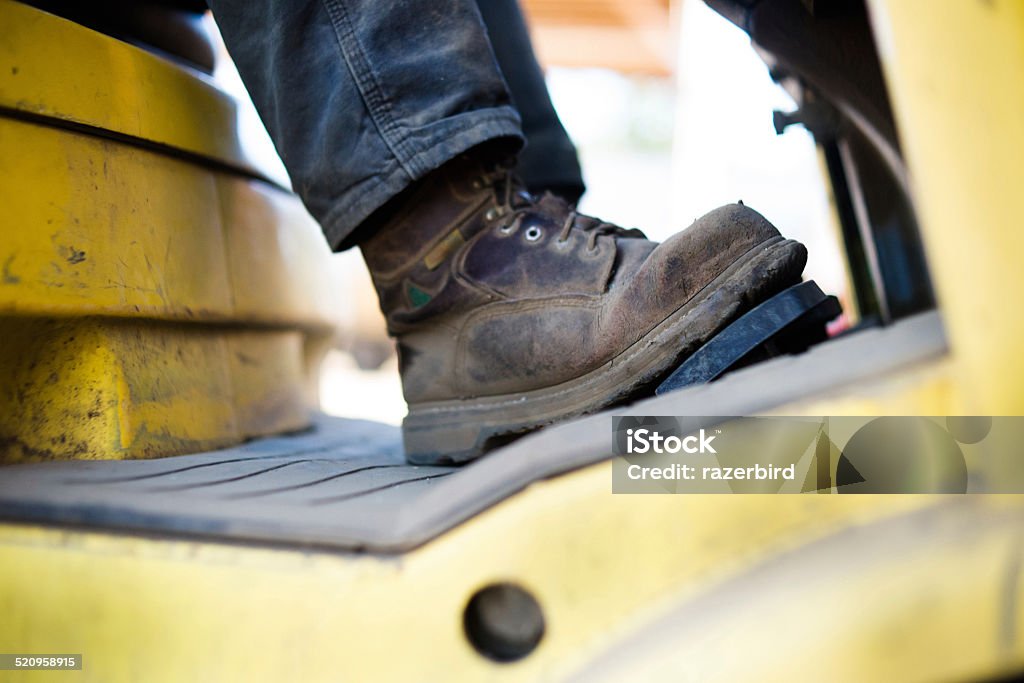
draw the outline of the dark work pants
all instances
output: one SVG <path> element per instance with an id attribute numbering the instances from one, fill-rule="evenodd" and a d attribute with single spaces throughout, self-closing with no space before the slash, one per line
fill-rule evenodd
<path id="1" fill-rule="evenodd" d="M 334 247 L 350 246 L 344 241 L 367 216 L 419 178 L 476 145 L 499 139 L 528 141 L 518 168 L 530 188 L 550 187 L 583 189 L 575 152 L 552 107 L 515 0 L 471 0 L 212 0 L 208 1 L 234 61 L 290 175 L 294 187 Z"/>

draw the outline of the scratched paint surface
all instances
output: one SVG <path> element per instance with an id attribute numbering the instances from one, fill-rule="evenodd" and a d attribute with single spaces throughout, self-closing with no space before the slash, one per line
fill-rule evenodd
<path id="1" fill-rule="evenodd" d="M 0 313 L 0 463 L 67 459 L 150 458 L 206 450 L 258 436 L 303 428 L 308 424 L 319 360 L 328 344 L 338 312 L 327 244 L 297 198 L 265 182 L 121 142 L 0 115 Z M 139 114 L 169 125 L 175 121 L 157 111 L 160 102 L 185 101 L 191 77 L 183 72 L 166 82 L 183 86 L 151 100 Z M 177 67 L 139 55 L 139 49 L 112 39 L 105 48 L 150 74 Z M 28 102 L 13 90 L 22 80 L 6 78 L 0 85 L 0 96 Z M 229 106 L 220 110 L 228 131 L 234 126 Z M 24 95 L 38 98 L 60 91 L 35 89 Z M 127 122 L 133 113 L 125 108 L 110 120 Z M 62 109 L 61 119 L 86 120 Z M 131 107 L 128 97 L 109 106 Z M 177 120 L 180 126 L 195 125 L 187 116 Z M 89 103 L 65 97 L 62 104 Z"/>
<path id="2" fill-rule="evenodd" d="M 0 206 L 5 207 L 0 223 L 0 313 L 77 315 L 144 316 L 168 320 L 247 321 L 282 325 L 327 328 L 337 319 L 337 303 L 329 264 L 330 252 L 320 232 L 296 198 L 260 182 L 229 175 L 119 143 L 0 117 L 0 177 Z"/>
<path id="3" fill-rule="evenodd" d="M 117 320 L 16 318 L 0 317 L 0 462 L 7 463 L 75 458 L 86 459 L 148 458 L 207 450 L 256 436 L 303 428 L 308 422 L 309 405 L 303 393 L 309 374 L 315 372 L 316 360 L 306 365 L 303 333 L 296 331 L 249 331 L 197 325 L 137 323 Z"/>
<path id="4" fill-rule="evenodd" d="M 0 175 L 6 179 L 0 186 L 0 205 L 5 206 L 4 239 L 0 246 L 0 311 L 23 313 L 59 312 L 192 319 L 198 316 L 229 317 L 232 307 L 215 182 L 212 173 L 186 163 L 139 151 L 117 143 L 0 118 Z"/>

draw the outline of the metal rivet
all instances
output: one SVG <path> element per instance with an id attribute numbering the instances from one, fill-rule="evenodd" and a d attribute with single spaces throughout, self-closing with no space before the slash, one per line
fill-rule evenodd
<path id="1" fill-rule="evenodd" d="M 467 638 L 476 650 L 485 657 L 500 662 L 509 662 L 521 659 L 535 650 L 545 633 L 545 619 L 540 605 L 534 596 L 521 587 L 510 583 L 500 583 L 487 586 L 476 592 L 466 606 L 463 617 L 464 630 Z"/>
<path id="2" fill-rule="evenodd" d="M 485 219 L 488 221 L 494 221 L 502 215 L 498 207 L 491 207 L 485 214 Z"/>
<path id="3" fill-rule="evenodd" d="M 539 227 L 535 226 L 531 226 L 525 231 L 524 236 L 527 241 L 534 242 L 539 240 L 543 235 L 543 231 Z"/>

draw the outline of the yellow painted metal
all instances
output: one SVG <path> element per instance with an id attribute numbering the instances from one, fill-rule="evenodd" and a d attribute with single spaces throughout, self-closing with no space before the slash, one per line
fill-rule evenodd
<path id="1" fill-rule="evenodd" d="M 963 681 L 1000 680 L 1019 673 L 1024 663 L 1019 623 L 1024 611 L 1019 592 L 1021 577 L 1020 509 L 1009 515 L 993 507 L 978 516 L 975 504 L 960 504 L 946 514 L 927 514 L 913 520 L 894 520 L 843 536 L 843 542 L 811 543 L 765 567 L 733 579 L 716 590 L 710 600 L 698 595 L 675 606 L 682 618 L 672 621 L 673 633 L 663 623 L 649 628 L 626 649 L 585 679 L 596 681 L 666 681 L 689 680 L 754 681 Z"/>
<path id="2" fill-rule="evenodd" d="M 154 457 L 208 449 L 254 436 L 299 428 L 307 424 L 319 358 L 326 349 L 335 319 L 329 252 L 320 232 L 296 198 L 262 182 L 209 169 L 129 145 L 64 130 L 0 117 L 0 205 L 6 207 L 0 225 L 0 377 L 0 460 L 7 462 L 74 457 L 97 458 Z"/>
<path id="3" fill-rule="evenodd" d="M 199 316 L 223 320 L 230 319 L 232 302 L 215 174 L 194 165 L 121 144 L 48 127 L 0 118 L 0 143 L 6 152 L 0 159 L 0 173 L 4 177 L 0 197 L 4 206 L 0 306 L 4 312 L 23 315 L 115 315 L 187 320 Z"/>
<path id="4" fill-rule="evenodd" d="M 1020 496 L 957 498 L 894 496 L 612 496 L 607 462 L 533 487 L 421 548 L 395 558 L 235 546 L 14 525 L 0 525 L 0 641 L 8 651 L 84 653 L 84 680 L 529 680 L 566 676 L 658 618 L 735 578 L 756 586 L 760 567 L 823 538 L 881 533 L 907 514 L 921 514 L 921 534 L 932 533 L 930 512 L 957 505 L 984 520 L 969 540 L 894 560 L 849 577 L 835 565 L 808 566 L 792 576 L 791 599 L 727 604 L 705 638 L 630 659 L 630 652 L 604 673 L 612 680 L 665 679 L 707 669 L 735 680 L 915 680 L 991 676 L 1024 666 L 1018 530 L 1024 507 Z M 175 277 L 170 305 L 130 249 L 105 253 L 103 244 L 82 242 L 67 221 L 56 242 L 18 242 L 32 258 L 3 267 L 9 287 L 46 275 L 66 283 L 46 297 L 25 286 L 6 300 L 0 283 L 0 309 L 24 325 L 26 305 L 50 319 L 32 322 L 46 330 L 0 337 L 38 364 L 2 368 L 0 387 L 30 386 L 40 405 L 57 400 L 80 440 L 106 444 L 110 453 L 127 437 L 140 454 L 188 422 L 199 441 L 228 440 L 279 413 L 273 400 L 238 406 L 239 395 L 273 397 L 264 387 L 294 377 L 322 340 L 294 331 L 316 319 L 321 308 L 290 316 L 303 302 L 286 269 L 303 262 L 273 212 L 289 213 L 288 202 L 265 187 L 189 166 L 133 149 L 85 153 L 80 137 L 61 134 L 70 160 L 129 157 L 118 176 L 172 175 L 195 192 L 175 207 L 158 183 L 118 192 L 128 204 L 150 191 L 161 204 L 146 220 L 172 215 L 193 245 L 174 257 L 222 262 L 215 288 Z M 872 17 L 883 30 L 883 55 L 911 171 L 928 254 L 954 348 L 950 356 L 779 409 L 787 414 L 1020 412 L 1022 318 L 1013 309 L 1022 274 L 1014 259 L 1024 251 L 1011 212 L 1022 153 L 1020 70 L 1024 30 L 1019 3 L 948 1 L 938 13 L 928 2 L 874 0 Z M 476 587 L 506 579 L 534 590 L 548 617 L 548 632 L 538 651 L 521 663 L 499 666 L 474 653 L 462 635 L 461 610 Z M 129 306 L 165 320 L 159 339 L 185 358 L 143 352 L 136 357 L 180 363 L 168 369 L 121 371 L 142 329 Z M 102 269 L 85 279 L 75 268 L 100 255 L 126 258 L 136 290 L 114 287 L 126 301 L 102 293 Z M 234 335 L 192 323 L 178 301 L 206 302 L 189 309 L 201 319 L 263 321 Z M 106 224 L 82 187 L 76 195 L 95 225 Z M 947 670 L 935 651 L 955 651 L 962 670 Z M 252 362 L 279 360 L 271 373 L 244 374 Z M 76 317 L 89 305 L 122 321 Z M 192 219 L 215 227 L 216 236 L 188 232 Z M 96 395 L 109 402 L 95 419 L 88 415 Z M 160 383 L 173 374 L 190 384 L 169 390 Z M 81 369 L 83 380 L 69 385 L 60 372 Z M 259 240 L 229 229 L 242 221 Z M 32 220 L 62 220 L 57 213 L 30 214 Z M 21 413 L 12 422 L 32 425 L 32 413 Z M 76 280 L 92 290 L 76 301 Z M 807 642 L 791 638 L 798 631 L 817 635 Z M 11 221 L 0 231 L 21 240 Z M 37 447 L 49 448 L 44 428 Z M 752 672 L 746 662 L 769 662 Z"/>
<path id="5" fill-rule="evenodd" d="M 0 204 L 5 208 L 0 225 L 0 313 L 24 315 L 95 315 L 187 321 L 219 321 L 329 328 L 336 319 L 328 250 L 322 234 L 296 198 L 261 182 L 235 176 L 113 141 L 0 117 L 0 178 Z"/>
<path id="6" fill-rule="evenodd" d="M 203 74 L 74 23 L 10 0 L 0 0 L 0 24 L 3 28 L 3 39 L 0 43 L 0 108 L 7 108 L 77 124 L 86 125 L 215 159 L 251 171 L 240 146 L 235 126 L 235 103 Z"/>
<path id="7" fill-rule="evenodd" d="M 764 413 L 781 416 L 806 415 L 814 416 L 827 415 L 875 416 L 890 415 L 921 415 L 932 416 L 969 414 L 962 401 L 962 395 L 955 377 L 955 362 L 948 356 L 941 359 L 922 362 L 886 376 L 835 387 L 831 390 L 775 407 Z"/>
<path id="8" fill-rule="evenodd" d="M 949 356 L 917 364 L 881 378 L 841 387 L 773 410 L 774 414 L 1020 414 L 1024 401 L 1024 362 L 1019 353 L 1024 327 L 1014 294 L 1024 290 L 1024 272 L 1017 261 L 1024 250 L 1024 237 L 1017 227 L 1017 186 L 1024 172 L 1024 4 L 951 0 L 938 6 L 924 0 L 870 0 L 912 180 L 927 251 L 952 349 Z M 826 562 L 804 563 L 789 583 L 758 582 L 757 574 L 745 576 L 707 618 L 680 639 L 664 638 L 659 647 L 622 652 L 603 673 L 606 680 L 858 680 L 973 680 L 999 677 L 1023 669 L 1020 623 L 1021 495 L 962 503 L 1017 510 L 1009 525 L 981 524 L 965 532 L 972 539 L 909 554 L 893 546 L 891 560 L 844 573 L 839 563 L 855 560 L 854 553 L 835 553 Z M 732 500 L 708 502 L 705 514 L 729 516 Z M 765 510 L 765 521 L 785 513 L 779 504 Z M 921 535 L 939 533 L 941 525 L 924 523 Z M 888 497 L 871 497 L 872 504 L 889 505 Z M 739 525 L 733 533 L 750 533 Z"/>
<path id="9" fill-rule="evenodd" d="M 341 294 L 331 261 L 332 257 L 321 230 L 310 216 L 297 197 L 260 182 L 243 180 L 227 175 L 216 175 L 216 179 L 226 251 L 229 286 L 232 296 L 232 319 L 323 330 L 333 329 L 339 322 L 339 302 Z"/>
<path id="10" fill-rule="evenodd" d="M 223 165 L 245 166 L 237 146 L 234 103 L 202 75 L 130 45 L 21 4 L 0 0 L 0 150 L 0 415 L 0 462 L 70 458 L 156 457 L 206 449 L 305 426 L 316 399 L 316 371 L 337 322 L 329 250 L 320 231 L 295 196 Z M 164 153 L 171 147 L 199 157 Z M 92 127 L 69 129 L 68 122 Z M 199 156 L 222 162 L 207 165 Z"/>
<path id="11" fill-rule="evenodd" d="M 1024 364 L 1020 351 L 1024 328 L 1015 295 L 1024 290 L 1024 273 L 1018 261 L 1024 250 L 1024 235 L 1018 228 L 1017 187 L 1024 173 L 1024 3 L 966 0 L 868 0 L 908 164 L 926 250 L 952 353 L 877 379 L 839 388 L 772 410 L 780 415 L 1019 414 L 1024 406 Z M 722 604 L 720 622 L 736 639 L 679 640 L 670 647 L 636 654 L 604 672 L 609 680 L 672 680 L 697 672 L 714 674 L 725 680 L 796 680 L 812 674 L 811 680 L 964 680 L 993 678 L 1021 670 L 1020 521 L 1004 530 L 979 525 L 971 547 L 955 545 L 922 555 L 899 554 L 898 560 L 841 578 L 841 588 L 827 581 L 805 581 L 795 594 L 784 586 L 761 584 L 764 589 L 798 602 L 798 607 L 756 596 L 747 602 Z M 939 653 L 954 652 L 962 670 L 934 669 Z M 1021 507 L 1022 496 L 1004 496 L 998 505 Z M 767 661 L 778 666 L 751 670 L 749 663 Z M 766 621 L 782 636 L 762 636 Z M 923 526 L 921 534 L 936 533 L 936 527 Z M 834 575 L 836 567 L 822 567 L 819 571 Z"/>
<path id="12" fill-rule="evenodd" d="M 944 0 L 871 0 L 869 4 L 903 146 L 909 168 L 926 251 L 952 348 L 953 376 L 961 409 L 969 414 L 1021 414 L 1024 410 L 1024 321 L 1018 299 L 1024 288 L 1024 232 L 1020 228 L 1020 186 L 1024 168 L 1024 3 L 1014 1 Z"/>
<path id="13" fill-rule="evenodd" d="M 0 636 L 6 650 L 81 652 L 85 659 L 84 680 L 368 680 L 381 681 L 532 680 L 564 677 L 673 608 L 740 576 L 755 582 L 760 566 L 846 529 L 854 551 L 858 538 L 884 534 L 887 520 L 923 513 L 922 534 L 928 530 L 928 511 L 948 505 L 983 506 L 987 517 L 1022 516 L 1021 501 L 910 496 L 611 496 L 608 462 L 555 480 L 540 483 L 430 544 L 397 558 L 279 550 L 10 525 L 0 526 L 0 603 L 6 606 Z M 856 614 L 821 614 L 818 605 L 857 603 L 844 582 L 815 586 L 810 600 L 788 600 L 773 614 L 747 614 L 741 638 L 726 626 L 708 632 L 707 657 L 721 657 L 726 644 L 735 646 L 734 657 L 787 640 L 779 624 L 819 620 L 860 626 L 850 641 L 821 644 L 830 653 L 849 646 L 849 655 L 871 657 L 850 671 L 883 675 L 865 679 L 831 669 L 827 680 L 919 680 L 936 671 L 929 647 L 954 643 L 964 655 L 965 673 L 987 673 L 1024 661 L 1024 645 L 1020 631 L 1007 644 L 996 633 L 1007 606 L 996 594 L 1015 570 L 1004 525 L 977 529 L 977 541 L 905 562 L 890 578 L 874 573 L 863 576 L 865 606 L 893 593 L 887 586 L 923 582 L 919 590 L 887 607 L 880 623 L 866 610 Z M 546 613 L 547 633 L 537 651 L 518 664 L 496 664 L 475 653 L 462 634 L 462 609 L 474 591 L 488 583 L 513 580 L 534 592 Z M 779 672 L 802 671 L 805 680 L 823 680 L 811 648 L 801 656 L 777 663 Z M 821 566 L 791 576 L 794 587 L 813 581 Z M 689 643 L 688 658 L 701 657 L 699 644 Z M 755 671 L 754 680 L 772 679 L 773 670 Z M 707 670 L 714 660 L 690 660 Z M 893 657 L 894 647 L 913 656 Z"/>
<path id="14" fill-rule="evenodd" d="M 7 463 L 71 458 L 100 459 L 154 457 L 206 450 L 252 437 L 301 428 L 309 423 L 306 378 L 317 370 L 308 366 L 300 330 L 247 331 L 243 329 L 88 318 L 67 319 L 0 317 L 0 455 Z"/>

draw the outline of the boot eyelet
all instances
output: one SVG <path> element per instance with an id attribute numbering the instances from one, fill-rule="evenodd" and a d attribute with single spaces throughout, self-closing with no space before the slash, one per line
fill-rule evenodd
<path id="1" fill-rule="evenodd" d="M 524 237 L 527 241 L 531 242 L 535 242 L 539 240 L 543 237 L 543 231 L 538 227 L 534 225 L 527 228 L 527 229 L 524 233 Z"/>
<path id="2" fill-rule="evenodd" d="M 484 218 L 488 221 L 493 221 L 500 217 L 501 213 L 498 207 L 492 207 L 486 211 Z"/>
<path id="3" fill-rule="evenodd" d="M 514 231 L 514 222 L 509 224 L 502 225 L 498 227 L 497 232 L 502 235 L 511 235 Z"/>

